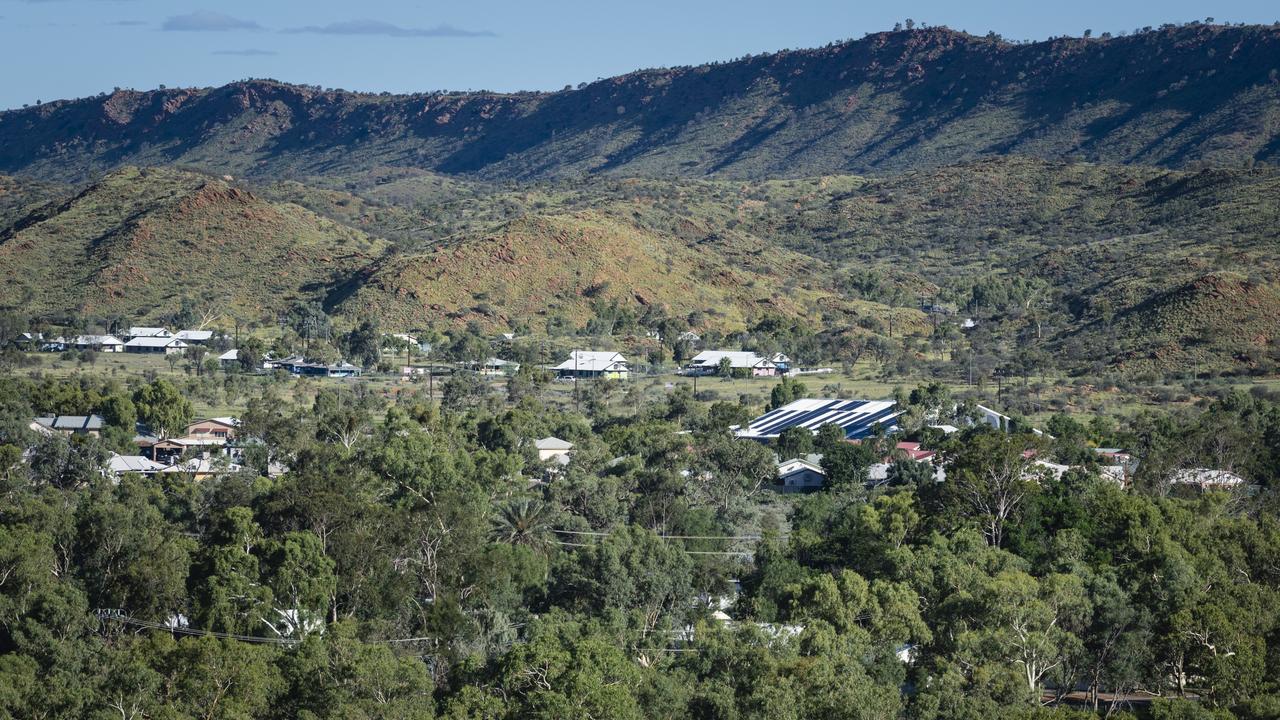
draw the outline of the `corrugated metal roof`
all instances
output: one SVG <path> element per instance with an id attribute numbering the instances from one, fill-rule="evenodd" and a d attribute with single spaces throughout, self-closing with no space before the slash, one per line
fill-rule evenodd
<path id="1" fill-rule="evenodd" d="M 895 420 L 900 413 L 894 401 L 810 399 L 797 400 L 758 417 L 745 428 L 737 432 L 738 437 L 757 439 L 773 439 L 786 429 L 800 426 L 815 433 L 822 426 L 832 424 L 843 427 L 847 439 L 858 439 L 872 435 L 877 425 L 890 432 L 898 429 Z"/>

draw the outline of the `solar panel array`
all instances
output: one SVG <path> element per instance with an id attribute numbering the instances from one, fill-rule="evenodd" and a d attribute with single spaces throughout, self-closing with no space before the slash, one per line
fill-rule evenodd
<path id="1" fill-rule="evenodd" d="M 761 439 L 775 438 L 784 430 L 795 427 L 802 427 L 815 432 L 822 426 L 830 424 L 838 425 L 844 429 L 847 439 L 860 439 L 874 435 L 877 425 L 887 432 L 898 429 L 895 420 L 900 413 L 894 401 L 800 399 L 762 415 L 737 433 L 739 437 Z"/>

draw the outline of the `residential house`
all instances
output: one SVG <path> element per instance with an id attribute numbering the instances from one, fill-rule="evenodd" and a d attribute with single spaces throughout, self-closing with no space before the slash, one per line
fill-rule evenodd
<path id="1" fill-rule="evenodd" d="M 204 344 L 210 341 L 213 336 L 213 331 L 207 330 L 181 330 L 173 336 L 189 344 Z"/>
<path id="2" fill-rule="evenodd" d="M 233 369 L 239 366 L 239 349 L 231 349 L 218 356 L 218 361 L 220 365 L 224 370 L 229 369 Z"/>
<path id="3" fill-rule="evenodd" d="M 334 365 L 329 365 L 322 363 L 308 362 L 300 356 L 292 356 L 282 360 L 270 360 L 264 363 L 264 367 L 272 369 L 281 369 L 298 376 L 311 377 L 332 377 L 336 378 L 361 376 L 362 369 L 345 361 Z"/>
<path id="4" fill-rule="evenodd" d="M 803 428 L 815 433 L 824 425 L 836 425 L 842 428 L 847 439 L 859 439 L 873 436 L 878 429 L 888 433 L 897 432 L 896 418 L 901 414 L 894 401 L 839 400 L 806 398 L 798 400 L 766 413 L 752 421 L 747 427 L 735 431 L 737 437 L 763 441 L 776 439 L 782 431 L 795 427 Z"/>
<path id="5" fill-rule="evenodd" d="M 70 340 L 62 336 L 46 337 L 42 339 L 38 347 L 41 352 L 61 352 L 67 350 L 71 345 Z"/>
<path id="6" fill-rule="evenodd" d="M 124 342 L 112 335 L 80 335 L 72 339 L 70 344 L 79 349 L 92 349 L 101 352 L 111 352 L 116 353 L 124 351 Z"/>
<path id="7" fill-rule="evenodd" d="M 173 333 L 162 327 L 136 327 L 130 327 L 126 334 L 126 338 L 131 339 L 142 337 L 157 338 L 170 338 L 174 337 Z"/>
<path id="8" fill-rule="evenodd" d="M 490 376 L 503 376 L 515 374 L 519 369 L 521 365 L 517 362 L 509 361 L 494 357 L 478 364 L 478 371 L 481 375 Z"/>
<path id="9" fill-rule="evenodd" d="M 790 372 L 792 365 L 792 360 L 786 355 L 782 353 L 776 353 L 768 359 L 773 364 L 778 374 L 784 375 Z"/>
<path id="10" fill-rule="evenodd" d="M 226 441 L 234 438 L 240 422 L 236 417 L 218 417 L 198 420 L 188 425 L 186 429 L 186 438 L 201 439 L 215 439 Z"/>
<path id="11" fill-rule="evenodd" d="M 821 489 L 826 481 L 826 474 L 816 460 L 795 458 L 777 464 L 778 483 L 784 490 L 792 492 Z M 815 458 L 820 456 L 811 456 Z"/>
<path id="12" fill-rule="evenodd" d="M 168 466 L 140 455 L 121 455 L 113 453 L 108 461 L 108 472 L 115 477 L 129 473 L 144 475 L 153 475 L 166 469 Z"/>
<path id="13" fill-rule="evenodd" d="M 13 344 L 19 349 L 25 351 L 31 351 L 38 350 L 44 341 L 44 337 L 43 333 L 31 332 L 23 332 L 18 337 L 13 340 Z"/>
<path id="14" fill-rule="evenodd" d="M 543 462 L 553 461 L 562 464 L 566 464 L 570 458 L 574 445 L 567 441 L 554 437 L 549 436 L 535 441 L 534 445 L 538 453 L 539 460 Z"/>
<path id="15" fill-rule="evenodd" d="M 754 352 L 714 350 L 704 350 L 693 357 L 681 371 L 688 375 L 713 375 L 719 372 L 722 361 L 728 360 L 730 369 L 739 373 L 748 373 L 755 377 L 765 377 L 777 375 L 779 371 L 775 363 L 770 359 L 758 356 Z"/>
<path id="16" fill-rule="evenodd" d="M 74 415 L 35 417 L 35 424 L 48 430 L 68 435 L 81 435 L 100 436 L 101 432 L 105 425 L 105 421 L 100 415 L 92 414 L 86 416 Z"/>
<path id="17" fill-rule="evenodd" d="M 147 336 L 135 337 L 124 344 L 124 350 L 127 352 L 171 355 L 184 353 L 188 345 L 183 341 L 173 337 Z"/>
<path id="18" fill-rule="evenodd" d="M 551 368 L 559 378 L 596 378 L 627 379 L 629 375 L 628 361 L 618 352 L 607 352 L 574 350 L 566 361 Z"/>

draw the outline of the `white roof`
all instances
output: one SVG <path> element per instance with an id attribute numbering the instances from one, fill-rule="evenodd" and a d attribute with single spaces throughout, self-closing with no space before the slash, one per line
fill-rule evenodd
<path id="1" fill-rule="evenodd" d="M 123 341 L 111 335 L 81 335 L 73 338 L 72 343 L 78 345 L 122 345 Z"/>
<path id="2" fill-rule="evenodd" d="M 583 351 L 577 350 L 570 353 L 569 359 L 551 369 L 558 370 L 575 370 L 583 372 L 601 372 L 616 369 L 624 369 L 627 361 L 620 353 L 605 351 Z"/>
<path id="3" fill-rule="evenodd" d="M 540 450 L 568 450 L 574 447 L 573 443 L 551 436 L 549 436 L 535 441 L 535 447 Z"/>
<path id="4" fill-rule="evenodd" d="M 184 348 L 188 345 L 181 340 L 172 337 L 140 336 L 132 339 L 125 344 L 126 347 L 167 347 Z"/>
<path id="5" fill-rule="evenodd" d="M 207 330 L 181 330 L 174 336 L 179 339 L 193 341 L 204 341 L 212 339 L 213 331 Z"/>
<path id="6" fill-rule="evenodd" d="M 123 455 L 113 454 L 108 460 L 108 468 L 113 474 L 134 473 L 153 473 L 165 470 L 165 465 L 140 455 Z"/>
<path id="7" fill-rule="evenodd" d="M 820 466 L 799 458 L 794 458 L 777 464 L 777 472 L 780 477 L 784 477 L 793 473 L 805 470 L 811 471 L 825 476 L 825 472 Z"/>
<path id="8" fill-rule="evenodd" d="M 929 425 L 929 427 L 942 431 L 946 436 L 957 432 L 960 430 L 955 426 L 947 424 L 939 424 L 935 425 Z"/>
<path id="9" fill-rule="evenodd" d="M 234 361 L 238 360 L 238 349 L 232 349 L 218 356 L 219 361 Z"/>
<path id="10" fill-rule="evenodd" d="M 164 327 L 130 327 L 128 335 L 132 337 L 172 337 L 172 333 Z"/>
<path id="11" fill-rule="evenodd" d="M 706 367 L 717 367 L 724 358 L 729 358 L 731 367 L 738 368 L 751 368 L 759 366 L 771 367 L 773 362 L 757 355 L 753 352 L 741 351 L 704 350 L 693 357 L 690 362 L 691 365 Z"/>

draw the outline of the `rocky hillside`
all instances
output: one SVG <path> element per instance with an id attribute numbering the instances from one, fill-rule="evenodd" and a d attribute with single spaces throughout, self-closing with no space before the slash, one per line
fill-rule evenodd
<path id="1" fill-rule="evenodd" d="M 125 167 L 77 193 L 28 207 L 20 218 L 0 231 L 0 303 L 37 315 L 123 316 L 140 319 L 175 310 L 185 300 L 201 308 L 222 306 L 247 318 L 259 319 L 300 300 L 322 301 L 332 288 L 383 254 L 386 242 L 318 216 L 296 205 L 269 202 L 217 178 L 174 170 Z"/>
<path id="2" fill-rule="evenodd" d="M 880 33 L 819 49 L 787 51 L 702 66 L 643 71 L 556 93 L 392 95 L 355 94 L 253 80 L 218 88 L 120 92 L 95 98 L 61 101 L 0 114 L 0 171 L 79 182 L 123 164 L 187 164 L 213 172 L 276 178 L 363 171 L 388 165 L 495 179 L 521 179 L 606 174 L 623 176 L 763 178 L 934 167 L 991 155 L 1074 156 L 1091 161 L 1181 166 L 1196 162 L 1229 165 L 1280 159 L 1280 28 L 1192 24 L 1106 39 L 1065 38 L 1017 45 L 940 28 Z"/>

